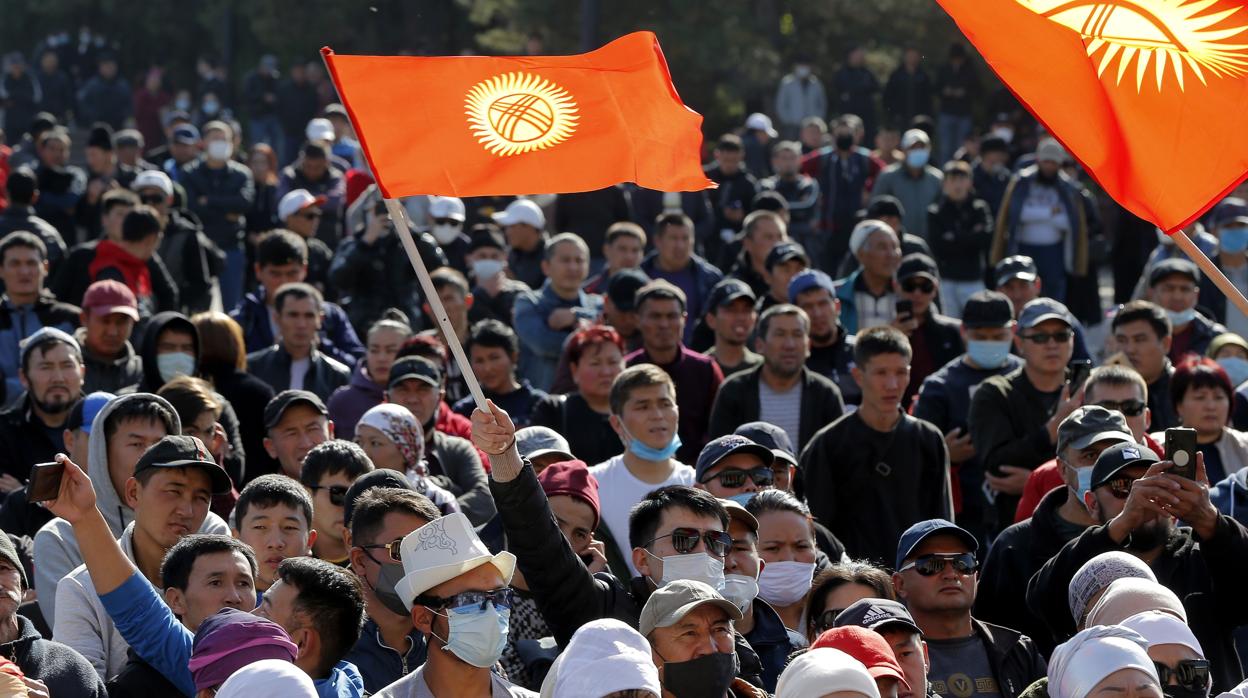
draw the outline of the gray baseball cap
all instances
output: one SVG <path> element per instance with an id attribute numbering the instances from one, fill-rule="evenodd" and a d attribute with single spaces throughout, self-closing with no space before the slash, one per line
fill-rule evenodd
<path id="1" fill-rule="evenodd" d="M 742 614 L 735 604 L 727 600 L 706 583 L 694 580 L 675 580 L 655 590 L 647 600 L 640 614 L 638 628 L 643 635 L 647 636 L 656 628 L 669 627 L 681 621 L 687 614 L 704 605 L 713 605 L 725 611 L 731 620 L 738 621 L 742 619 Z"/>
<path id="2" fill-rule="evenodd" d="M 1094 405 L 1077 408 L 1059 424 L 1057 436 L 1057 453 L 1061 454 L 1068 448 L 1082 449 L 1101 441 L 1131 442 L 1135 440 L 1122 412 Z"/>

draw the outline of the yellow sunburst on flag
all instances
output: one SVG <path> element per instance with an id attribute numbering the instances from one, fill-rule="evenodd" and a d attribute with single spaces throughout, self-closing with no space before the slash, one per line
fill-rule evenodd
<path id="1" fill-rule="evenodd" d="M 533 74 L 512 72 L 486 79 L 473 86 L 465 96 L 465 107 L 469 125 L 478 142 L 494 155 L 509 156 L 549 148 L 568 139 L 575 131 L 579 117 L 576 103 L 568 91 L 548 80 Z"/>
<path id="2" fill-rule="evenodd" d="M 1137 91 L 1141 90 L 1151 64 L 1157 88 L 1162 91 L 1168 64 L 1180 90 L 1185 90 L 1185 73 L 1190 70 L 1202 84 L 1207 84 L 1206 72 L 1217 78 L 1248 76 L 1248 45 L 1240 35 L 1248 30 L 1248 20 L 1241 6 L 1211 10 L 1220 0 L 1015 0 L 1028 9 L 1080 33 L 1084 39 L 1088 56 L 1097 62 L 1098 77 L 1102 75 L 1117 61 L 1115 84 L 1120 84 L 1134 60 Z"/>

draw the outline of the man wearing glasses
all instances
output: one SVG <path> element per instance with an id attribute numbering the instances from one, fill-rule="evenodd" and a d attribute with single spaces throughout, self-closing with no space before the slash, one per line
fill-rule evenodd
<path id="1" fill-rule="evenodd" d="M 301 468 L 299 480 L 311 498 L 313 507 L 312 528 L 318 532 L 311 549 L 314 556 L 345 567 L 350 565 L 349 549 L 345 542 L 344 506 L 347 491 L 357 478 L 374 469 L 372 462 L 357 444 L 342 440 L 330 440 L 314 446 L 305 457 Z"/>
<path id="2" fill-rule="evenodd" d="M 695 470 L 696 488 L 708 491 L 717 498 L 731 500 L 743 506 L 760 490 L 773 488 L 774 474 L 772 467 L 775 457 L 771 450 L 754 442 L 746 437 L 733 434 L 714 439 L 703 448 L 699 455 Z"/>
<path id="3" fill-rule="evenodd" d="M 317 232 L 324 215 L 323 207 L 327 201 L 326 195 L 316 196 L 307 190 L 300 188 L 287 192 L 278 203 L 278 219 L 282 226 L 301 237 L 307 245 L 308 251 L 306 281 L 316 287 L 324 294 L 327 290 L 329 268 L 333 258 L 333 251 L 317 237 Z"/>
<path id="4" fill-rule="evenodd" d="M 1015 509 L 1030 472 L 1053 456 L 1057 442 L 1058 425 L 1082 402 L 1080 387 L 1068 385 L 1067 367 L 1072 357 L 1075 319 L 1063 304 L 1048 298 L 1038 298 L 1026 304 L 1019 316 L 1014 346 L 1025 362 L 1022 367 L 1008 374 L 989 378 L 979 385 L 972 399 L 968 421 L 973 445 L 985 470 L 986 479 L 995 495 L 996 516 L 989 514 L 989 528 L 996 532 L 1012 523 Z"/>
<path id="5" fill-rule="evenodd" d="M 1016 697 L 1033 682 L 1046 675 L 1045 661 L 1030 638 L 1016 631 L 986 623 L 971 616 L 978 584 L 977 541 L 970 533 L 946 520 L 934 519 L 914 524 L 902 535 L 898 544 L 893 582 L 898 598 L 904 602 L 927 644 L 930 661 L 928 676 L 931 690 L 939 695 Z"/>
<path id="6" fill-rule="evenodd" d="M 1184 602 L 1189 626 L 1200 642 L 1211 665 L 1213 678 L 1212 695 L 1229 690 L 1243 680 L 1243 672 L 1233 643 L 1232 630 L 1248 621 L 1248 608 L 1243 601 L 1243 561 L 1248 558 L 1248 530 L 1228 516 L 1220 515 L 1210 500 L 1203 455 L 1197 452 L 1195 481 L 1168 472 L 1175 463 L 1161 460 L 1153 450 L 1127 442 L 1101 452 L 1092 470 L 1091 491 L 1083 496 L 1096 524 L 1068 543 L 1031 578 L 1027 591 L 1028 607 L 1048 623 L 1056 641 L 1063 641 L 1076 631 L 1067 596 L 1067 584 L 1082 565 L 1098 554 L 1122 549 L 1148 563 L 1160 584 L 1169 588 Z"/>

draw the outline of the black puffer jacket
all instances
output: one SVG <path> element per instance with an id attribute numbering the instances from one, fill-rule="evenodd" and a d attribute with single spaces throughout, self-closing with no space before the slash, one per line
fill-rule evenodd
<path id="1" fill-rule="evenodd" d="M 1047 669 L 1046 662 L 1030 638 L 1014 630 L 972 619 L 973 629 L 983 642 L 987 650 L 989 662 L 1000 691 L 1003 698 L 1016 698 L 1036 680 L 1046 675 Z"/>
<path id="2" fill-rule="evenodd" d="M 103 683 L 90 663 L 80 654 L 68 646 L 43 638 L 28 619 L 17 615 L 18 636 L 15 640 L 0 645 L 0 655 L 14 662 L 19 666 L 26 677 L 39 680 L 47 685 L 50 695 L 55 697 L 68 696 L 87 698 L 105 698 L 107 694 Z"/>

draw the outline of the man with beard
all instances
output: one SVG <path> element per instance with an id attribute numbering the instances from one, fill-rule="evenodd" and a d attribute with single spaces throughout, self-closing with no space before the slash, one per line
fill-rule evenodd
<path id="1" fill-rule="evenodd" d="M 56 453 L 65 451 L 63 427 L 73 405 L 82 395 L 84 368 L 80 346 L 69 334 L 51 327 L 45 327 L 28 337 L 21 347 L 19 379 L 27 395 L 12 407 L 0 413 L 0 492 L 7 493 L 22 486 L 34 464 L 51 461 Z"/>
<path id="2" fill-rule="evenodd" d="M 1195 481 L 1169 472 L 1175 463 L 1161 460 L 1150 448 L 1127 442 L 1103 451 L 1092 468 L 1091 490 L 1083 496 L 1096 524 L 1065 545 L 1028 583 L 1027 602 L 1032 611 L 1048 622 L 1058 643 L 1075 633 L 1076 621 L 1071 615 L 1067 591 L 1068 584 L 1082 565 L 1101 553 L 1124 549 L 1147 563 L 1161 583 L 1182 599 L 1190 627 L 1199 640 L 1211 665 L 1214 694 L 1231 689 L 1243 679 L 1243 671 L 1233 646 L 1232 630 L 1248 621 L 1248 608 L 1243 601 L 1243 561 L 1248 555 L 1248 531 L 1233 519 L 1219 513 L 1210 500 L 1203 455 L 1197 452 Z M 1186 524 L 1177 528 L 1176 517 Z"/>

